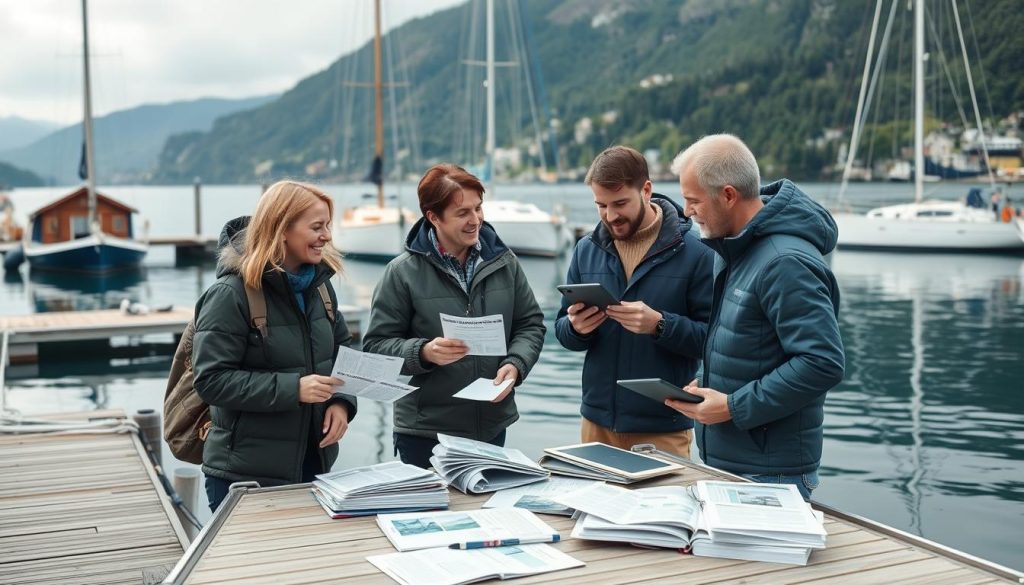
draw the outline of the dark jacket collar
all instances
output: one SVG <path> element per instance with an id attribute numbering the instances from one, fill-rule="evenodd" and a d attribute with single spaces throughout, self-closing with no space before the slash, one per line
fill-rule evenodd
<path id="1" fill-rule="evenodd" d="M 758 240 L 773 235 L 789 235 L 805 239 L 823 255 L 830 253 L 836 246 L 838 234 L 837 225 L 829 212 L 786 178 L 761 187 L 760 194 L 764 206 L 737 235 L 730 237 L 707 239 L 703 241 L 727 261 L 740 257 Z"/>
<path id="2" fill-rule="evenodd" d="M 410 229 L 406 242 L 406 249 L 411 253 L 431 257 L 435 255 L 434 248 L 430 241 L 428 233 L 433 226 L 422 216 Z M 480 257 L 482 262 L 488 262 L 506 253 L 509 249 L 498 236 L 492 225 L 484 221 L 481 226 L 479 237 L 481 245 Z"/>
<path id="3" fill-rule="evenodd" d="M 692 228 L 692 221 L 686 217 L 681 207 L 669 198 L 658 193 L 652 193 L 651 203 L 660 206 L 662 211 L 662 223 L 658 236 L 648 252 L 648 256 L 673 245 L 682 239 L 685 234 Z M 591 235 L 591 239 L 600 247 L 610 253 L 617 254 L 611 234 L 603 222 L 599 221 Z"/>

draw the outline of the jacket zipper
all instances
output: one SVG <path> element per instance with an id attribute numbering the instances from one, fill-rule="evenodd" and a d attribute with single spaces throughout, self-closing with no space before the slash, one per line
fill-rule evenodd
<path id="1" fill-rule="evenodd" d="M 294 310 L 299 316 L 299 322 L 304 334 L 303 348 L 307 371 L 314 374 L 311 351 L 311 330 L 307 319 L 297 302 L 286 277 L 282 277 L 286 279 L 284 283 Z M 294 475 L 300 483 L 306 453 L 309 448 L 308 442 L 311 434 L 310 422 L 314 415 L 316 408 L 312 405 L 304 406 L 300 404 L 300 408 L 308 408 L 309 415 L 302 417 L 301 432 L 300 436 L 305 439 L 299 443 L 300 448 L 297 460 L 297 465 L 294 471 Z M 330 471 L 325 469 L 325 461 L 322 450 L 318 446 L 317 451 L 321 466 L 321 472 Z M 311 297 L 306 299 L 308 307 Z"/>
<path id="2" fill-rule="evenodd" d="M 720 327 L 719 318 L 720 311 L 724 294 L 725 283 L 727 282 L 731 271 L 731 266 L 727 266 L 720 274 L 720 280 L 713 283 L 716 289 L 720 281 L 723 293 L 719 295 L 717 290 L 713 291 L 712 300 L 712 307 L 709 319 L 709 327 L 707 340 L 712 339 L 713 334 Z M 710 345 L 706 340 L 703 364 L 703 375 L 702 379 L 698 381 L 700 386 L 705 387 L 709 378 L 710 350 Z M 709 455 L 707 449 L 707 434 L 706 429 L 702 436 L 700 450 L 706 464 L 710 465 L 709 460 Z M 711 324 L 713 324 L 714 329 L 711 329 Z"/>

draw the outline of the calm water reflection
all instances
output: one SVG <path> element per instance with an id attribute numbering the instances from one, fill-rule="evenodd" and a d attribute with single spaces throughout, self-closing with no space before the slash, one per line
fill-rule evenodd
<path id="1" fill-rule="evenodd" d="M 1024 531 L 1024 362 L 1024 259 L 992 256 L 920 255 L 838 252 L 830 259 L 842 289 L 841 327 L 847 354 L 847 377 L 827 398 L 823 486 L 814 494 L 817 500 L 1019 569 L 1024 569 L 1019 547 Z M 26 412 L 114 407 L 129 410 L 160 407 L 169 357 L 162 352 L 171 339 L 155 337 L 145 343 L 121 341 L 115 355 L 99 344 L 54 349 L 41 366 L 11 370 L 9 402 Z M 522 261 L 550 325 L 542 358 L 517 396 L 522 419 L 509 430 L 509 443 L 536 457 L 543 447 L 577 441 L 582 354 L 564 351 L 549 331 L 559 300 L 553 285 L 563 282 L 566 260 L 527 260 Z M 123 297 L 153 305 L 190 304 L 215 279 L 213 266 L 174 267 L 170 254 L 155 250 L 143 272 L 101 282 L 40 276 L 5 279 L 0 288 L 0 312 L 10 315 L 49 310 L 115 307 Z M 344 442 L 339 466 L 349 467 L 391 458 L 389 409 L 366 402 Z M 336 282 L 343 302 L 367 305 L 383 266 L 349 261 L 344 277 Z M 567 205 L 578 221 L 588 220 L 589 200 L 575 191 Z M 251 205 L 251 194 L 242 194 L 234 204 Z M 234 215 L 226 204 L 219 216 Z M 221 217 L 203 221 L 215 227 Z"/>

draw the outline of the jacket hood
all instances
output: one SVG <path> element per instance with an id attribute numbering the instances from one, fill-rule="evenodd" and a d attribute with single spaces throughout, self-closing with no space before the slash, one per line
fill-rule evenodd
<path id="1" fill-rule="evenodd" d="M 251 216 L 241 216 L 228 221 L 221 230 L 217 245 L 218 259 L 216 272 L 217 278 L 232 273 L 239 273 L 244 249 L 244 238 L 245 230 L 250 222 Z"/>
<path id="2" fill-rule="evenodd" d="M 704 241 L 727 257 L 739 255 L 755 240 L 773 235 L 788 235 L 801 238 L 809 242 L 823 255 L 830 253 L 836 246 L 838 237 L 838 228 L 830 213 L 822 206 L 807 195 L 788 179 L 783 179 L 761 187 L 760 194 L 764 206 L 737 236 Z"/>
<path id="3" fill-rule="evenodd" d="M 406 248 L 409 252 L 428 256 L 432 256 L 434 248 L 430 241 L 428 233 L 432 225 L 425 217 L 421 217 L 411 228 L 406 238 Z M 489 261 L 502 255 L 510 250 L 498 236 L 492 225 L 485 221 L 481 225 L 479 236 L 481 247 L 480 257 L 482 261 Z"/>
<path id="4" fill-rule="evenodd" d="M 683 237 L 693 226 L 692 220 L 686 217 L 682 207 L 666 196 L 652 192 L 651 203 L 659 206 L 662 210 L 662 225 L 655 243 L 651 247 L 650 254 L 665 247 L 670 243 Z M 606 250 L 614 252 L 614 241 L 609 231 L 603 221 L 599 221 L 591 236 L 595 243 Z"/>

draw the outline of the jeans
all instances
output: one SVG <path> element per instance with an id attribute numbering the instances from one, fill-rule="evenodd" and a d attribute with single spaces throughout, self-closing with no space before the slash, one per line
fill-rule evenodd
<path id="1" fill-rule="evenodd" d="M 228 494 L 230 486 L 233 481 L 207 475 L 205 481 L 205 489 L 208 499 L 211 512 L 215 512 Z M 303 462 L 301 483 L 312 482 L 317 474 L 323 473 L 316 444 L 311 443 Z"/>
<path id="2" fill-rule="evenodd" d="M 437 439 L 395 432 L 393 436 L 395 454 L 400 456 L 402 462 L 426 469 L 431 467 L 429 460 L 432 455 L 433 447 L 439 443 Z M 504 446 L 507 431 L 503 429 L 497 436 L 486 442 L 500 447 Z"/>
<path id="3" fill-rule="evenodd" d="M 804 500 L 809 501 L 813 490 L 817 488 L 820 484 L 820 480 L 817 471 L 813 471 L 808 473 L 792 475 L 772 474 L 746 474 L 742 476 L 758 483 L 769 483 L 792 484 L 797 487 Z"/>

